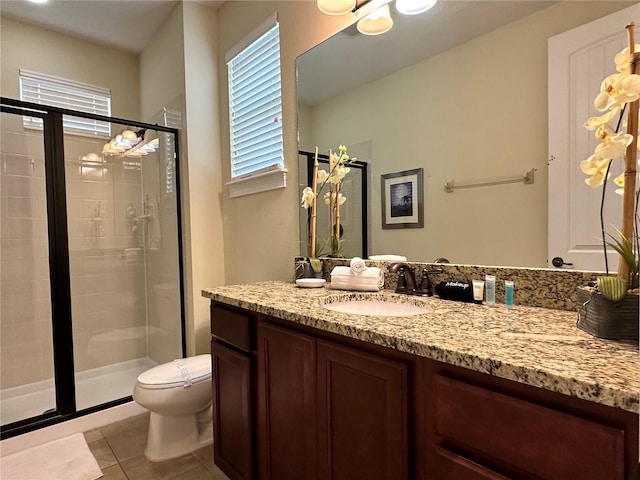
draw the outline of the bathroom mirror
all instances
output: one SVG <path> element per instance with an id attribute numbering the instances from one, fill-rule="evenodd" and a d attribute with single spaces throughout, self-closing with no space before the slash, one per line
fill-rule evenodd
<path id="1" fill-rule="evenodd" d="M 369 254 L 400 254 L 412 261 L 430 261 L 444 256 L 454 263 L 547 268 L 547 217 L 548 113 L 547 39 L 630 5 L 634 2 L 588 1 L 547 2 L 543 1 L 441 1 L 425 15 L 402 16 L 392 7 L 394 26 L 388 33 L 374 37 L 358 34 L 354 24 L 297 58 L 299 150 L 312 151 L 317 145 L 321 152 L 345 143 L 350 154 L 369 164 Z M 424 228 L 382 230 L 380 176 L 417 168 L 424 168 Z M 534 183 L 516 182 L 446 192 L 444 184 L 453 180 L 454 185 L 517 178 L 532 170 Z M 591 93 L 585 99 L 590 105 Z"/>

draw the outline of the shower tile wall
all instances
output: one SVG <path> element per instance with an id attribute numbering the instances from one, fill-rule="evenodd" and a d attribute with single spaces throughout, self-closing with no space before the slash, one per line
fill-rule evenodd
<path id="1" fill-rule="evenodd" d="M 127 166 L 113 160 L 98 165 L 82 161 L 82 157 L 90 153 L 100 154 L 104 142 L 91 142 L 79 137 L 65 136 L 65 162 L 68 220 L 75 365 L 77 372 L 145 357 L 147 356 L 147 323 L 143 240 L 141 221 L 137 219 L 142 213 L 142 180 L 139 165 Z"/>
<path id="2" fill-rule="evenodd" d="M 5 389 L 52 378 L 53 364 L 47 230 L 43 143 L 41 133 L 23 133 L 20 117 L 3 113 L 0 122 L 0 242 L 0 388 Z"/>

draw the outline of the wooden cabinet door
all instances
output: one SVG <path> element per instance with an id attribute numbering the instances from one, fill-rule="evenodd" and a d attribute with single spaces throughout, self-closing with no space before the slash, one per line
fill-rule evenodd
<path id="1" fill-rule="evenodd" d="M 440 447 L 436 446 L 435 451 L 434 478 L 441 480 L 507 480 L 509 479 L 480 465 L 454 453 Z"/>
<path id="2" fill-rule="evenodd" d="M 315 384 L 316 380 L 315 361 L 315 341 L 312 337 L 266 323 L 260 322 L 258 326 L 258 425 L 260 478 L 264 480 L 312 480 L 316 478 Z"/>
<path id="3" fill-rule="evenodd" d="M 322 341 L 317 341 L 318 400 L 318 469 L 320 479 L 343 480 L 365 479 L 370 480 L 400 480 L 408 478 L 408 403 L 407 366 L 403 363 Z"/>
<path id="4" fill-rule="evenodd" d="M 213 380 L 214 450 L 214 462 L 232 480 L 249 480 L 253 478 L 253 467 L 251 407 L 251 384 L 250 357 L 235 351 L 213 340 L 211 346 L 213 366 L 212 376 Z"/>

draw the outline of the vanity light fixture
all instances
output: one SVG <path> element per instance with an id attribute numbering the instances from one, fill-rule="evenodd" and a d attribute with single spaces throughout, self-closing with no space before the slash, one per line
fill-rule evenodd
<path id="1" fill-rule="evenodd" d="M 437 2 L 437 0 L 396 0 L 395 6 L 397 11 L 402 14 L 407 15 L 414 15 L 423 13 L 432 8 Z"/>
<path id="2" fill-rule="evenodd" d="M 30 3 L 43 4 L 47 3 L 49 1 L 47 0 L 28 0 Z"/>
<path id="3" fill-rule="evenodd" d="M 326 14 L 331 15 L 342 15 L 351 12 L 356 6 L 356 0 L 317 0 L 317 6 L 319 10 Z"/>
<path id="4" fill-rule="evenodd" d="M 393 25 L 393 20 L 390 14 L 389 4 L 391 0 L 387 0 L 384 4 L 358 21 L 357 28 L 360 33 L 367 35 L 378 35 L 389 31 Z M 371 0 L 317 0 L 317 6 L 321 12 L 331 15 L 343 15 L 351 12 L 355 13 L 362 7 L 373 1 Z M 396 4 L 396 10 L 400 13 L 406 15 L 414 15 L 423 13 L 432 8 L 437 2 L 437 0 L 395 0 Z"/>
<path id="5" fill-rule="evenodd" d="M 156 151 L 159 146 L 159 142 L 158 138 L 151 138 L 151 132 L 143 129 L 136 132 L 130 129 L 126 129 L 108 142 L 104 144 L 102 151 L 103 155 L 114 156 L 142 156 Z"/>
<path id="6" fill-rule="evenodd" d="M 382 34 L 390 30 L 393 25 L 393 21 L 390 15 L 389 4 L 385 4 L 357 22 L 357 30 L 361 33 L 367 35 L 377 35 Z"/>

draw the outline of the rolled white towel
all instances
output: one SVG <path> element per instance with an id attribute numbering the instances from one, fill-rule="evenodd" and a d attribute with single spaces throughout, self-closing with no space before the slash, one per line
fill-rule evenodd
<path id="1" fill-rule="evenodd" d="M 355 274 L 360 274 L 365 271 L 367 267 L 363 259 L 359 257 L 355 257 L 351 259 L 350 263 L 350 267 L 351 271 Z"/>

